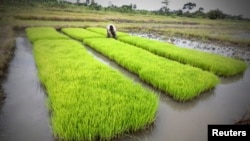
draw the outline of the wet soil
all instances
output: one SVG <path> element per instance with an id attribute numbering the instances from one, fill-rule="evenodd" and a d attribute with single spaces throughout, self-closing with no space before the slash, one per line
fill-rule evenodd
<path id="1" fill-rule="evenodd" d="M 163 36 L 158 35 L 154 34 L 145 34 L 131 33 L 131 35 L 134 35 L 147 38 L 163 41 L 171 43 L 183 48 L 187 48 L 194 49 L 206 52 L 217 54 L 233 58 L 243 60 L 249 64 L 250 64 L 250 48 L 245 46 L 236 46 L 223 44 L 215 43 L 204 42 L 200 41 L 187 39 L 175 37 L 170 37 L 166 38 Z M 248 34 L 248 36 L 244 34 L 244 37 L 250 39 L 249 36 Z M 244 38 L 240 36 L 239 36 L 239 37 Z"/>
<path id="2" fill-rule="evenodd" d="M 169 37 L 168 42 L 172 42 L 172 43 L 181 47 L 194 49 L 206 52 L 217 54 L 233 58 L 243 60 L 249 64 L 250 64 L 250 48 L 248 47 L 240 47 L 228 46 L 216 45 L 208 43 L 204 43 L 197 41 L 193 41 L 177 38 L 170 38 Z"/>
<path id="3" fill-rule="evenodd" d="M 213 90 L 209 92 L 201 94 L 200 96 L 190 102 L 182 103 L 177 102 L 164 94 L 156 90 L 144 83 L 135 75 L 129 72 L 118 65 L 115 62 L 111 61 L 102 55 L 87 47 L 87 50 L 98 60 L 114 69 L 119 71 L 127 77 L 144 86 L 145 88 L 153 90 L 160 98 L 159 108 L 156 120 L 153 126 L 145 131 L 127 135 L 119 139 L 119 141 L 137 140 L 158 141 L 175 141 L 179 140 L 192 141 L 207 141 L 207 125 L 212 124 L 233 124 L 244 116 L 250 107 L 250 97 L 249 93 L 250 89 L 250 68 L 248 68 L 244 74 L 229 78 L 221 78 L 221 83 Z M 7 78 L 2 84 L 7 98 L 0 113 L 0 141 L 30 140 L 43 141 L 50 141 L 55 140 L 52 136 L 50 127 L 49 114 L 46 105 L 46 96 L 42 88 L 36 75 L 37 71 L 32 54 L 32 47 L 28 40 L 24 37 L 16 38 L 17 44 L 14 59 L 10 62 L 9 71 Z"/>

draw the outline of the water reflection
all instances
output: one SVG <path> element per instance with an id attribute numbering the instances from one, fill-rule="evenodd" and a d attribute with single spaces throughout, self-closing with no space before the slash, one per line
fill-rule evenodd
<path id="1" fill-rule="evenodd" d="M 6 98 L 0 113 L 0 140 L 3 141 L 52 141 L 53 139 L 50 128 L 49 122 L 49 118 L 47 109 L 45 106 L 46 95 L 45 97 L 43 90 L 40 86 L 40 83 L 36 75 L 37 72 L 33 58 L 32 53 L 31 45 L 26 38 L 18 37 L 16 40 L 16 48 L 13 60 L 10 62 L 8 75 L 6 79 L 3 83 L 3 87 Z"/>

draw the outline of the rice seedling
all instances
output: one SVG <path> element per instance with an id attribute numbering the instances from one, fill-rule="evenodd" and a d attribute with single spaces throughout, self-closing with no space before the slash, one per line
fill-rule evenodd
<path id="1" fill-rule="evenodd" d="M 32 43 L 39 40 L 46 39 L 70 39 L 65 35 L 61 34 L 58 32 L 52 27 L 30 27 L 25 29 L 28 37 Z"/>
<path id="2" fill-rule="evenodd" d="M 100 37 L 104 38 L 106 36 L 104 35 L 93 32 L 91 32 L 85 29 L 81 28 L 63 28 L 62 31 L 63 32 L 68 35 L 75 39 L 80 40 L 82 40 L 86 38 L 96 38 Z"/>
<path id="3" fill-rule="evenodd" d="M 179 101 L 187 101 L 192 99 L 196 97 L 203 92 L 211 89 L 215 87 L 219 82 L 218 77 L 211 73 L 191 66 L 182 64 L 175 61 L 169 60 L 158 56 L 151 53 L 147 51 L 133 46 L 113 39 L 101 38 L 94 38 L 90 39 L 85 39 L 84 42 L 88 45 L 109 58 L 115 61 L 120 65 L 127 69 L 136 74 L 143 80 L 150 84 L 156 88 L 166 92 L 176 100 Z"/>
<path id="4" fill-rule="evenodd" d="M 40 40 L 35 42 L 33 51 L 38 69 L 39 78 L 48 93 L 49 101 L 49 107 L 52 112 L 51 117 L 51 122 L 54 135 L 61 140 L 109 140 L 113 138 L 121 136 L 126 133 L 136 131 L 143 128 L 147 125 L 152 123 L 155 119 L 156 113 L 158 106 L 158 97 L 150 91 L 143 89 L 140 85 L 135 83 L 118 72 L 99 62 L 84 49 L 81 43 L 73 40 L 63 40 L 56 39 L 52 40 Z"/>
<path id="5" fill-rule="evenodd" d="M 107 32 L 105 28 L 95 27 L 89 27 L 85 29 L 87 29 L 87 30 L 95 32 L 100 34 L 105 35 L 105 38 L 107 33 Z M 129 34 L 124 32 L 117 31 L 117 35 L 118 39 L 120 37 L 126 36 L 129 36 Z"/>
<path id="6" fill-rule="evenodd" d="M 232 76 L 237 74 L 242 73 L 246 70 L 247 66 L 247 64 L 243 61 L 223 56 L 210 53 L 208 53 L 196 50 L 184 48 L 180 48 L 172 44 L 155 40 L 143 38 L 142 37 L 130 36 L 125 36 L 127 37 L 123 37 L 119 38 L 119 40 L 136 46 L 149 51 L 160 56 L 180 62 L 186 64 L 206 70 L 214 73 L 220 76 L 226 76 L 224 77 Z"/>

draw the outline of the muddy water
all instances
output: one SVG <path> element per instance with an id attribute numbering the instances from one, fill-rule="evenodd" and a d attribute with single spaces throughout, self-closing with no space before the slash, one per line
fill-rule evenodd
<path id="1" fill-rule="evenodd" d="M 201 96 L 191 102 L 183 103 L 179 103 L 172 100 L 166 97 L 162 96 L 161 97 L 160 107 L 158 113 L 158 117 L 153 128 L 145 134 L 144 133 L 140 134 L 135 137 L 128 137 L 123 140 L 129 140 L 132 138 L 136 138 L 141 140 L 154 141 L 207 141 L 207 124 L 233 124 L 242 117 L 245 113 L 250 107 L 250 93 L 249 95 L 250 87 L 250 67 L 247 71 L 243 76 L 243 78 L 229 79 L 225 80 L 212 91 L 201 95 Z"/>
<path id="2" fill-rule="evenodd" d="M 190 102 L 182 103 L 177 102 L 165 95 L 157 91 L 154 92 L 160 96 L 159 109 L 157 113 L 157 118 L 153 127 L 143 132 L 127 135 L 118 141 L 128 141 L 132 140 L 149 141 L 207 141 L 207 124 L 232 124 L 241 118 L 250 107 L 250 86 L 250 67 L 248 70 L 242 75 L 231 78 L 223 79 L 221 77 L 222 82 L 212 91 L 203 94 L 197 98 Z M 32 140 L 50 141 L 54 140 L 51 134 L 51 130 L 49 124 L 49 116 L 45 105 L 46 101 L 46 97 L 41 87 L 36 75 L 36 70 L 31 50 L 31 46 L 27 39 L 20 36 L 17 40 L 17 47 L 14 58 L 10 65 L 10 71 L 6 81 L 3 83 L 4 91 L 7 97 L 1 111 L 0 118 L 0 141 L 14 141 L 19 140 L 34 141 Z M 97 60 L 119 71 L 136 82 L 141 84 L 148 89 L 153 89 L 151 87 L 141 81 L 136 75 L 132 74 L 119 66 L 115 63 L 91 49 L 87 48 L 89 52 L 94 55 Z"/>
<path id="3" fill-rule="evenodd" d="M 0 140 L 3 141 L 51 141 L 53 140 L 49 124 L 49 120 L 48 111 L 45 105 L 46 103 L 46 97 L 41 87 L 38 79 L 36 75 L 36 69 L 33 58 L 32 54 L 31 45 L 26 38 L 18 37 L 16 40 L 16 48 L 15 52 L 14 57 L 9 66 L 9 72 L 6 80 L 2 83 L 4 91 L 6 98 L 2 108 L 0 112 Z"/>

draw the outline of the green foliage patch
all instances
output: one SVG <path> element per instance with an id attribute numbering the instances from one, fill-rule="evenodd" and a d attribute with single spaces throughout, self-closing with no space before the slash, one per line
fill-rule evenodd
<path id="1" fill-rule="evenodd" d="M 211 73 L 188 65 L 184 65 L 180 63 L 163 58 L 153 54 L 147 51 L 136 47 L 113 39 L 101 38 L 94 38 L 92 39 L 85 39 L 84 42 L 88 45 L 104 55 L 115 61 L 122 66 L 127 69 L 136 74 L 143 80 L 157 88 L 165 92 L 166 92 L 176 100 L 181 101 L 187 101 L 192 99 L 197 96 L 201 93 L 214 87 L 219 83 L 219 79 L 215 75 Z"/>
<path id="2" fill-rule="evenodd" d="M 82 40 L 86 38 L 103 38 L 106 36 L 104 35 L 93 32 L 87 30 L 82 28 L 63 28 L 62 31 L 63 32 L 68 35 L 75 39 L 80 40 Z"/>
<path id="3" fill-rule="evenodd" d="M 246 70 L 247 66 L 247 64 L 243 61 L 223 56 L 210 53 L 208 53 L 196 50 L 184 48 L 180 48 L 172 44 L 168 43 L 140 37 L 132 36 L 125 36 L 127 37 L 123 37 L 119 38 L 119 40 L 136 46 L 142 48 L 160 56 L 180 62 L 186 64 L 206 70 L 214 73 L 220 76 L 232 76 L 237 74 L 242 73 Z"/>
<path id="4" fill-rule="evenodd" d="M 95 32 L 100 34 L 105 35 L 106 38 L 107 32 L 105 28 L 95 27 L 89 27 L 85 29 L 87 29 L 87 30 Z M 129 34 L 124 32 L 117 31 L 116 34 L 117 32 L 117 37 L 120 38 L 118 37 L 129 36 Z"/>
<path id="5" fill-rule="evenodd" d="M 26 28 L 26 33 L 31 42 L 34 43 L 36 41 L 46 39 L 52 39 L 50 40 L 57 39 L 69 39 L 69 37 L 58 32 L 52 27 L 29 27 L 31 28 Z"/>
<path id="6" fill-rule="evenodd" d="M 118 72 L 99 62 L 85 50 L 82 44 L 76 41 L 67 39 L 48 39 L 44 40 L 35 41 L 33 51 L 40 81 L 44 86 L 48 95 L 48 105 L 51 112 L 51 121 L 53 133 L 59 140 L 109 140 L 120 136 L 129 132 L 133 132 L 144 128 L 155 120 L 156 112 L 158 108 L 159 99 L 153 92 L 143 89 L 141 85 L 135 83 Z M 34 39 L 30 34 L 29 39 Z"/>

